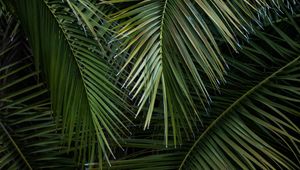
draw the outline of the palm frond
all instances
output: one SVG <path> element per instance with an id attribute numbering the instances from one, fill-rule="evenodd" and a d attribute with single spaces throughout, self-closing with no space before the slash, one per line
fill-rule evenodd
<path id="1" fill-rule="evenodd" d="M 36 0 L 18 1 L 0 0 L 0 169 L 48 169 L 61 168 L 65 169 L 78 167 L 92 169 L 191 169 L 300 169 L 300 129 L 298 124 L 300 115 L 299 109 L 300 95 L 300 17 L 300 5 L 298 1 L 290 0 L 226 0 L 149 0 Z M 19 29 L 20 23 L 26 31 L 31 47 Z M 14 14 L 18 14 L 21 22 L 16 21 L 14 17 L 4 10 L 10 10 Z M 131 121 L 127 116 L 136 111 L 136 119 Z M 133 101 L 128 100 L 128 92 Z M 105 161 L 113 158 L 118 160 Z"/>
<path id="2" fill-rule="evenodd" d="M 62 130 L 57 128 L 50 107 L 49 98 L 47 94 L 48 90 L 45 88 L 45 84 L 37 81 L 38 75 L 34 68 L 28 45 L 20 28 L 20 23 L 7 11 L 2 9 L 0 15 L 0 39 L 1 43 L 0 66 L 0 169 L 29 169 L 52 168 L 73 168 L 75 164 L 72 159 L 68 158 L 66 153 L 67 149 L 61 145 L 62 136 L 58 132 Z"/>
<path id="3" fill-rule="evenodd" d="M 156 126 L 152 125 L 151 130 L 134 134 L 128 142 L 125 155 L 115 162 L 112 162 L 112 169 L 148 169 L 141 163 L 151 161 L 151 165 L 158 169 L 204 169 L 283 169 L 298 169 L 300 164 L 299 159 L 299 127 L 297 123 L 299 119 L 299 58 L 300 47 L 299 30 L 299 15 L 286 13 L 282 13 L 280 18 L 277 14 L 271 22 L 265 22 L 264 29 L 256 29 L 239 51 L 239 55 L 232 55 L 231 51 L 224 52 L 225 59 L 228 63 L 230 71 L 226 77 L 227 83 L 220 87 L 221 94 L 212 93 L 212 103 L 206 114 L 202 117 L 204 128 L 199 128 L 200 133 L 195 143 L 186 141 L 181 147 L 168 149 L 161 146 L 163 140 L 156 140 L 157 136 L 161 139 L 162 124 L 157 122 L 162 119 L 163 106 L 156 108 L 154 119 Z M 283 7 L 282 11 L 287 11 Z"/>
<path id="4" fill-rule="evenodd" d="M 300 135 L 299 127 L 296 122 L 299 120 L 299 88 L 300 40 L 298 36 L 293 36 L 300 34 L 297 23 L 299 23 L 299 18 L 293 17 L 289 14 L 282 21 L 265 28 L 265 31 L 255 30 L 255 35 L 249 44 L 244 46 L 239 57 L 227 59 L 231 69 L 231 74 L 226 78 L 228 85 L 221 89 L 223 93 L 222 97 L 214 97 L 210 116 L 215 117 L 202 133 L 190 149 L 181 164 L 180 168 L 187 169 L 205 169 L 209 168 L 218 169 L 246 168 L 254 169 L 258 168 L 265 169 L 275 169 L 279 168 L 290 169 L 298 169 L 300 164 L 299 159 L 300 151 L 299 149 Z"/>
<path id="5" fill-rule="evenodd" d="M 208 84 L 218 91 L 220 84 L 225 82 L 224 76 L 226 73 L 226 63 L 220 51 L 219 46 L 220 39 L 224 39 L 229 46 L 236 50 L 238 45 L 238 41 L 237 36 L 243 35 L 245 39 L 252 28 L 252 24 L 262 24 L 257 16 L 259 10 L 267 10 L 267 8 L 279 8 L 282 4 L 272 1 L 258 0 L 254 3 L 246 0 L 240 1 L 229 1 L 225 2 L 220 0 L 210 1 L 188 0 L 162 0 L 154 1 L 110 0 L 105 2 L 115 4 L 122 7 L 119 3 L 131 3 L 129 7 L 123 8 L 112 16 L 112 21 L 120 23 L 114 28 L 118 32 L 117 37 L 122 43 L 122 49 L 119 54 L 128 53 L 127 61 L 120 71 L 129 70 L 124 86 L 130 89 L 132 98 L 138 98 L 138 110 L 136 116 L 140 113 L 143 108 L 148 108 L 146 115 L 144 129 L 149 128 L 151 119 L 153 114 L 153 110 L 156 105 L 157 101 L 163 101 L 166 143 L 168 143 L 169 124 L 173 125 L 174 142 L 177 143 L 181 136 L 179 127 L 188 125 L 187 132 L 195 133 L 195 122 L 200 120 L 201 114 L 197 106 L 201 104 L 205 107 L 211 102 L 207 87 Z M 196 95 L 191 94 L 193 90 Z M 268 15 L 264 13 L 258 15 Z M 116 58 L 120 58 L 117 54 Z M 195 102 L 194 98 L 198 98 Z"/>
<path id="6" fill-rule="evenodd" d="M 87 19 L 82 17 L 83 15 L 74 16 L 74 10 L 78 13 L 85 12 L 83 3 L 78 6 L 60 0 L 50 1 L 39 1 L 31 0 L 29 1 L 16 1 L 17 10 L 21 21 L 28 35 L 35 59 L 35 66 L 43 71 L 49 87 L 52 107 L 57 118 L 63 120 L 63 131 L 69 146 L 73 145 L 81 150 L 76 154 L 82 161 L 87 160 L 91 162 L 97 160 L 102 161 L 104 152 L 104 157 L 108 160 L 109 152 L 112 153 L 109 143 L 116 142 L 120 147 L 118 139 L 122 136 L 129 134 L 125 124 L 130 122 L 127 117 L 123 112 L 125 109 L 127 114 L 129 112 L 121 97 L 122 93 L 112 81 L 107 77 L 114 78 L 109 74 L 115 71 L 110 68 L 104 59 L 109 52 L 101 38 L 100 31 L 105 36 L 106 30 L 101 28 L 96 32 L 91 33 L 91 25 L 85 26 Z M 101 25 L 102 16 L 89 13 L 94 20 Z M 92 39 L 95 36 L 99 36 L 97 40 Z"/>

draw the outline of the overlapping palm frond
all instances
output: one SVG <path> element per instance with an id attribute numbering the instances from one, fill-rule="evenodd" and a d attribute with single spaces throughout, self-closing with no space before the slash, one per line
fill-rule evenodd
<path id="1" fill-rule="evenodd" d="M 105 19 L 98 10 L 91 14 L 89 10 L 82 9 L 87 5 L 80 3 L 71 3 L 71 1 L 63 1 L 59 0 L 51 1 L 40 1 L 30 0 L 28 1 L 15 1 L 21 22 L 28 34 L 33 51 L 37 68 L 41 68 L 44 73 L 46 79 L 50 90 L 51 102 L 53 110 L 57 118 L 63 120 L 63 131 L 69 146 L 74 146 L 81 149 L 76 155 L 83 160 L 88 160 L 92 162 L 96 160 L 102 161 L 103 157 L 102 152 L 108 161 L 109 152 L 112 154 L 109 144 L 114 142 L 120 145 L 118 140 L 124 135 L 128 135 L 128 131 L 125 125 L 130 122 L 125 113 L 130 113 L 127 108 L 121 97 L 122 93 L 113 82 L 113 76 L 110 76 L 114 71 L 107 63 L 106 59 L 110 52 L 107 48 L 103 38 L 106 34 L 106 30 L 100 28 L 104 26 Z M 88 18 L 84 18 L 85 15 L 74 15 L 76 13 L 84 13 L 91 16 Z M 97 22 L 98 27 L 94 27 L 93 22 Z"/>
<path id="2" fill-rule="evenodd" d="M 48 90 L 45 88 L 45 84 L 37 81 L 38 76 L 38 72 L 34 70 L 32 59 L 29 49 L 28 44 L 24 38 L 23 34 L 20 30 L 20 23 L 10 13 L 3 9 L 0 9 L 0 39 L 1 43 L 0 64 L 0 169 L 29 169 L 52 168 L 73 168 L 75 164 L 71 158 L 68 158 L 66 153 L 67 149 L 61 146 L 62 137 L 60 133 L 61 129 L 57 128 L 50 107 L 49 99 L 47 94 Z"/>
<path id="3" fill-rule="evenodd" d="M 284 4 L 274 1 L 258 0 L 253 2 L 248 0 L 234 1 L 225 1 L 216 0 L 212 1 L 186 0 L 160 0 L 154 1 L 110 0 L 105 2 L 114 4 L 125 3 L 130 3 L 131 5 L 121 9 L 112 16 L 112 21 L 118 21 L 119 25 L 116 27 L 117 37 L 122 43 L 123 48 L 119 53 L 129 53 L 127 61 L 121 70 L 130 70 L 124 85 L 124 86 L 130 89 L 132 98 L 138 98 L 138 115 L 145 106 L 149 109 L 146 115 L 144 129 L 149 128 L 150 123 L 157 101 L 163 101 L 165 129 L 165 137 L 169 136 L 169 124 L 173 125 L 173 134 L 175 144 L 180 138 L 181 134 L 180 127 L 187 126 L 187 134 L 195 133 L 195 122 L 199 120 L 202 114 L 198 108 L 201 103 L 206 108 L 211 101 L 208 91 L 207 85 L 211 86 L 218 92 L 220 83 L 225 82 L 224 75 L 226 72 L 226 63 L 220 51 L 219 47 L 220 39 L 224 39 L 228 45 L 234 49 L 238 46 L 237 37 L 241 35 L 245 38 L 250 31 L 253 23 L 261 24 L 257 16 L 266 15 L 268 14 L 257 11 L 268 11 L 269 8 L 275 9 Z M 291 1 L 286 1 L 283 3 L 288 3 Z M 165 142 L 168 143 L 167 137 Z"/>
<path id="4" fill-rule="evenodd" d="M 300 131 L 299 127 L 300 69 L 300 3 L 294 0 L 226 0 L 102 0 L 22 0 L 7 1 L 18 15 L 22 23 L 14 21 L 12 16 L 4 14 L 3 0 L 0 0 L 0 16 L 6 19 L 0 19 L 0 41 L 0 169 L 11 169 L 72 168 L 85 166 L 89 169 L 256 169 L 300 169 Z M 23 25 L 28 37 L 31 48 L 19 32 L 19 24 Z M 134 126 L 128 117 L 133 109 L 137 112 Z M 134 102 L 126 101 L 127 89 Z M 119 159 L 108 162 L 104 161 L 115 157 Z M 130 136 L 128 128 L 133 130 Z"/>
<path id="5" fill-rule="evenodd" d="M 241 49 L 239 49 L 239 54 L 233 54 L 229 51 L 223 51 L 225 59 L 228 63 L 230 69 L 225 77 L 227 84 L 220 86 L 221 94 L 213 93 L 211 95 L 213 101 L 207 112 L 208 114 L 202 117 L 204 127 L 200 129 L 198 139 L 194 142 L 185 141 L 185 144 L 179 148 L 167 150 L 162 147 L 158 147 L 153 143 L 163 143 L 154 140 L 148 144 L 141 140 L 138 144 L 129 146 L 130 149 L 140 145 L 144 154 L 148 148 L 149 153 L 144 155 L 136 151 L 131 154 L 116 162 L 115 168 L 124 169 L 147 169 L 147 167 L 142 167 L 140 162 L 144 161 L 151 161 L 151 164 L 157 169 L 299 169 L 300 164 L 299 159 L 300 154 L 299 145 L 300 140 L 299 121 L 299 85 L 300 43 L 299 10 L 299 6 L 294 6 L 292 15 L 286 8 L 281 8 L 282 14 L 271 15 L 273 20 L 266 19 L 262 29 L 256 28 L 250 36 L 249 41 L 244 41 Z M 150 142 L 152 137 L 143 136 Z M 139 142 L 133 138 L 131 142 Z M 114 168 L 114 162 L 112 162 L 112 168 Z"/>
<path id="6" fill-rule="evenodd" d="M 256 30 L 253 39 L 241 51 L 240 59 L 232 58 L 227 60 L 231 69 L 231 74 L 228 75 L 228 84 L 225 88 L 221 88 L 223 95 L 214 97 L 215 102 L 212 106 L 211 115 L 215 115 L 214 119 L 202 133 L 189 151 L 181 164 L 180 168 L 185 169 L 205 169 L 209 168 L 218 169 L 246 168 L 255 169 L 276 169 L 280 168 L 287 169 L 299 169 L 300 164 L 299 159 L 300 152 L 299 148 L 300 136 L 299 126 L 297 123 L 300 115 L 299 110 L 299 91 L 300 41 L 299 18 L 292 19 L 292 16 L 288 14 L 287 18 L 277 21 L 276 25 L 271 24 L 265 31 Z M 287 20 L 289 18 L 293 20 Z"/>

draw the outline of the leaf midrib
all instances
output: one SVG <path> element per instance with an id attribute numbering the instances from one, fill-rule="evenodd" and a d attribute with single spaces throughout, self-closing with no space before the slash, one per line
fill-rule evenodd
<path id="1" fill-rule="evenodd" d="M 220 120 L 232 110 L 230 109 L 232 109 L 241 102 L 248 96 L 258 89 L 263 85 L 268 82 L 271 78 L 275 77 L 277 74 L 281 72 L 288 67 L 293 64 L 300 59 L 300 56 L 298 56 L 298 57 L 288 63 L 263 80 L 255 86 L 253 87 L 249 90 L 243 95 L 239 98 L 233 103 L 224 111 L 212 122 L 200 136 L 195 142 L 186 155 L 184 159 L 181 163 L 179 169 L 183 169 L 182 168 L 185 162 L 193 150 L 197 145 L 204 137 L 219 121 Z"/>
<path id="2" fill-rule="evenodd" d="M 167 6 L 168 0 L 165 0 L 163 9 L 161 19 L 160 34 L 160 53 L 162 57 L 163 49 L 162 51 L 163 47 L 163 36 L 164 22 L 165 15 Z"/>
<path id="3" fill-rule="evenodd" d="M 68 37 L 67 36 L 66 30 L 63 27 L 56 16 L 51 9 L 47 2 L 43 1 L 46 6 L 49 10 L 56 22 L 58 26 L 61 30 L 63 33 L 64 38 L 66 41 L 71 52 L 78 69 L 79 72 L 81 76 L 82 84 L 83 84 L 85 88 L 84 88 L 86 95 L 87 98 L 87 94 L 88 94 L 86 89 L 87 89 L 85 84 L 83 80 L 84 78 L 83 74 L 80 68 L 80 66 L 76 58 L 76 56 L 74 52 L 74 50 L 71 44 L 70 45 L 70 41 Z"/>

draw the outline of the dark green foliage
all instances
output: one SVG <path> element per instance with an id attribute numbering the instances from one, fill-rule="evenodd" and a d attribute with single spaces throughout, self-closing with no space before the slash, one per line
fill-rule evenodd
<path id="1" fill-rule="evenodd" d="M 20 28 L 20 22 L 16 18 L 5 11 L 7 13 L 1 14 L 0 37 L 1 37 L 0 72 L 0 162 L 0 169 L 26 169 L 49 168 L 73 168 L 75 164 L 72 159 L 68 156 L 66 147 L 62 146 L 63 135 L 61 133 L 61 128 L 57 126 L 51 108 L 49 98 L 48 91 L 44 82 L 39 80 L 39 72 L 34 69 L 32 54 L 24 35 Z"/>
<path id="2" fill-rule="evenodd" d="M 234 1 L 210 0 L 109 0 L 105 1 L 83 0 L 20 0 L 8 1 L 0 0 L 0 169 L 84 169 L 201 169 L 300 169 L 299 128 L 300 104 L 300 5 L 298 1 L 290 0 L 238 0 Z"/>

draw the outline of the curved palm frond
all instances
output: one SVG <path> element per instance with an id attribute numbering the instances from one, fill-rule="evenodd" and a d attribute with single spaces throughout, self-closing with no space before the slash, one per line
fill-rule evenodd
<path id="1" fill-rule="evenodd" d="M 169 169 L 300 169 L 300 129 L 298 124 L 300 115 L 299 109 L 300 95 L 300 5 L 298 1 L 290 0 L 238 0 L 234 1 L 212 0 L 106 0 L 102 1 L 90 0 L 42 0 L 8 1 L 12 8 L 16 5 L 16 10 L 29 38 L 33 51 L 33 58 L 27 43 L 19 32 L 19 24 L 9 15 L 4 15 L 5 6 L 0 6 L 0 110 L 0 169 L 39 169 L 84 167 L 93 169 Z M 143 115 L 136 118 L 134 126 L 127 117 L 138 106 L 136 116 Z M 135 103 L 127 102 L 126 95 L 128 89 Z M 119 159 L 108 162 L 102 160 L 116 157 Z M 129 137 L 128 129 L 135 129 Z M 107 17 L 112 17 L 109 23 Z"/>
<path id="2" fill-rule="evenodd" d="M 84 10 L 85 5 L 65 2 L 60 0 L 50 1 L 40 1 L 30 0 L 28 1 L 15 1 L 21 22 L 28 34 L 33 51 L 36 67 L 43 70 L 50 90 L 51 101 L 52 107 L 57 118 L 63 120 L 63 131 L 69 146 L 74 146 L 81 149 L 76 155 L 83 161 L 87 159 L 90 163 L 96 160 L 102 161 L 102 151 L 107 161 L 110 152 L 113 156 L 109 143 L 116 142 L 120 147 L 119 140 L 122 135 L 129 134 L 125 124 L 130 122 L 127 117 L 123 112 L 125 109 L 128 114 L 127 107 L 120 96 L 123 94 L 113 82 L 114 77 L 110 76 L 114 71 L 107 63 L 104 59 L 111 52 L 106 49 L 105 42 L 102 37 L 106 35 L 106 30 L 96 27 L 92 29 L 99 29 L 91 33 L 91 25 L 84 25 L 92 23 L 91 19 L 99 25 L 103 22 L 105 22 L 100 13 L 92 13 L 88 10 Z M 86 12 L 86 15 L 90 15 L 89 19 L 81 17 L 85 15 L 74 15 L 74 9 L 77 13 Z M 99 39 L 92 39 L 96 34 Z"/>
<path id="3" fill-rule="evenodd" d="M 205 129 L 190 149 L 179 167 L 183 169 L 205 169 L 209 168 L 218 169 L 246 168 L 254 169 L 258 168 L 263 169 L 275 169 L 279 168 L 290 169 L 299 169 L 299 154 L 300 130 L 297 124 L 300 115 L 299 110 L 299 93 L 300 39 L 296 35 L 300 35 L 298 23 L 300 18 L 293 19 L 292 15 L 288 15 L 285 19 L 277 20 L 276 25 L 271 24 L 270 28 L 266 27 L 266 31 L 255 30 L 255 38 L 240 50 L 241 54 L 238 59 L 236 58 L 227 59 L 231 69 L 231 74 L 226 78 L 228 85 L 221 89 L 224 95 L 213 97 L 214 103 L 210 112 L 214 119 Z M 275 34 L 269 34 L 265 32 L 273 33 Z"/>
<path id="4" fill-rule="evenodd" d="M 28 169 L 51 168 L 73 168 L 75 164 L 72 159 L 68 158 L 66 153 L 67 149 L 61 145 L 61 134 L 56 132 L 61 131 L 56 126 L 50 107 L 49 99 L 47 94 L 48 90 L 45 87 L 44 83 L 38 82 L 37 79 L 39 73 L 34 70 L 33 64 L 28 45 L 24 38 L 23 34 L 20 30 L 20 24 L 10 13 L 3 9 L 0 9 L 0 42 L 1 40 L 0 53 L 0 169 Z"/>
<path id="5" fill-rule="evenodd" d="M 150 161 L 152 166 L 158 169 L 242 169 L 298 169 L 300 165 L 299 158 L 300 154 L 299 150 L 300 134 L 298 122 L 299 118 L 299 90 L 300 38 L 299 16 L 295 6 L 294 15 L 290 15 L 285 8 L 281 8 L 284 14 L 274 16 L 272 23 L 266 22 L 263 30 L 257 28 L 250 37 L 250 41 L 245 42 L 238 54 L 232 55 L 230 51 L 224 52 L 225 60 L 229 63 L 230 70 L 226 78 L 227 84 L 220 86 L 221 94 L 212 94 L 212 103 L 207 115 L 202 116 L 204 128 L 200 128 L 198 139 L 195 143 L 185 141 L 185 144 L 178 148 L 169 149 L 162 147 L 162 141 L 154 140 L 160 133 L 156 131 L 155 127 L 151 127 L 151 132 L 146 131 L 135 135 L 128 142 L 125 156 L 113 163 L 111 169 L 148 169 L 141 163 Z M 154 111 L 163 113 L 162 105 Z M 154 118 L 159 120 L 163 118 L 158 113 Z M 155 125 L 160 125 L 160 131 L 162 125 L 155 121 Z M 149 135 L 152 131 L 156 133 Z"/>
<path id="6" fill-rule="evenodd" d="M 119 25 L 114 28 L 118 31 L 117 37 L 122 43 L 123 48 L 120 53 L 128 53 L 128 58 L 121 71 L 129 69 L 130 70 L 124 85 L 127 88 L 131 89 L 132 98 L 138 98 L 138 107 L 137 116 L 146 105 L 148 109 L 145 122 L 144 129 L 149 128 L 150 122 L 158 99 L 163 101 L 166 143 L 168 143 L 168 124 L 173 125 L 173 130 L 174 142 L 177 143 L 177 137 L 182 136 L 180 130 L 180 126 L 188 126 L 188 132 L 195 133 L 195 122 L 200 120 L 201 114 L 198 108 L 200 102 L 205 108 L 211 101 L 207 88 L 208 81 L 212 87 L 217 90 L 220 84 L 225 81 L 224 76 L 226 72 L 226 63 L 220 51 L 219 46 L 220 39 L 224 39 L 235 50 L 238 43 L 236 36 L 241 35 L 246 36 L 251 27 L 253 21 L 260 23 L 256 17 L 259 10 L 267 10 L 267 8 L 281 6 L 273 1 L 258 0 L 254 3 L 251 1 L 225 1 L 216 0 L 212 1 L 186 0 L 160 0 L 154 1 L 110 0 L 105 2 L 114 4 L 123 3 L 132 3 L 129 7 L 124 8 L 120 10 L 112 16 L 112 21 L 118 21 Z M 195 91 L 197 100 L 195 101 L 194 96 L 191 91 Z"/>

